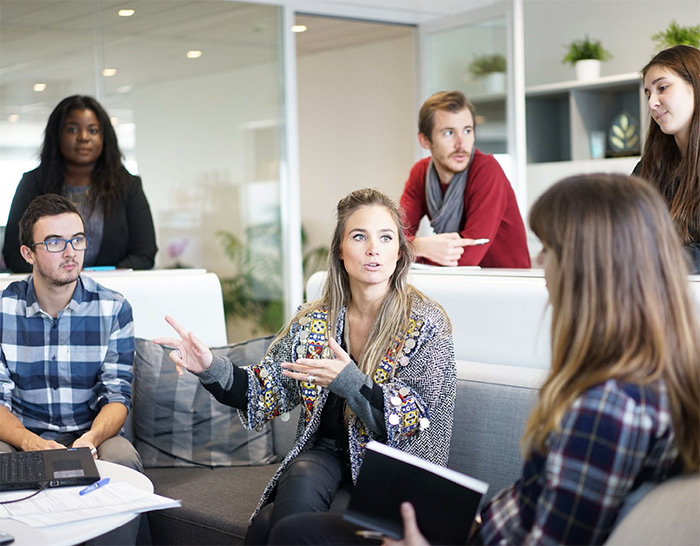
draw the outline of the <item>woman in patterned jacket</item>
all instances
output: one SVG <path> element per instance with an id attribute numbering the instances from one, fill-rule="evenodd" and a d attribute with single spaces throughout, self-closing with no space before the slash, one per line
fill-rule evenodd
<path id="1" fill-rule="evenodd" d="M 246 544 L 266 544 L 271 527 L 285 517 L 296 514 L 327 511 L 350 498 L 337 492 L 351 489 L 359 471 L 364 445 L 373 439 L 441 465 L 447 464 L 451 435 L 456 383 L 455 360 L 451 325 L 442 308 L 406 282 L 412 258 L 411 248 L 405 238 L 396 204 L 376 190 L 364 189 L 352 193 L 338 202 L 336 227 L 331 244 L 327 279 L 321 299 L 304 306 L 274 340 L 261 363 L 240 368 L 224 357 L 214 357 L 207 347 L 170 317 L 165 317 L 181 338 L 158 338 L 153 341 L 176 348 L 169 355 L 176 365 L 198 375 L 202 383 L 220 402 L 238 408 L 244 424 L 253 429 L 302 405 L 295 444 L 266 488 L 251 521 L 246 538 Z"/>

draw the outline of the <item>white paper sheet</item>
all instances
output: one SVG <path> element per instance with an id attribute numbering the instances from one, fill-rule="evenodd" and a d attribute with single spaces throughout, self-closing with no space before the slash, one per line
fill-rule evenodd
<path id="1" fill-rule="evenodd" d="M 85 495 L 79 495 L 80 487 L 73 487 L 48 489 L 27 500 L 12 504 L 0 505 L 0 518 L 10 518 L 35 527 L 43 527 L 110 515 L 125 513 L 136 513 L 181 506 L 180 501 L 150 493 L 125 482 L 113 482 Z M 26 495 L 28 491 L 23 491 L 15 497 Z"/>

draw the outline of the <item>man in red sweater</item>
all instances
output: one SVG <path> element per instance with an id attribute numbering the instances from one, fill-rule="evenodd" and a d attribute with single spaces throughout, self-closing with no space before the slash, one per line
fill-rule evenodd
<path id="1" fill-rule="evenodd" d="M 403 210 L 407 236 L 412 240 L 418 258 L 427 263 L 448 266 L 478 265 L 484 267 L 507 268 L 529 268 L 531 264 L 524 226 L 512 187 L 501 167 L 492 155 L 483 154 L 474 147 L 474 107 L 460 91 L 437 93 L 426 100 L 420 111 L 418 140 L 423 148 L 430 150 L 432 157 L 421 160 L 413 166 L 399 202 Z M 415 237 L 420 220 L 427 215 L 436 234 L 423 237 Z"/>

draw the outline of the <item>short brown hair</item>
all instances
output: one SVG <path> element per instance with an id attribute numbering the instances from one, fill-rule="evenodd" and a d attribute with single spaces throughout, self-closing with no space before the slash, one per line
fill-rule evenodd
<path id="1" fill-rule="evenodd" d="M 33 227 L 40 218 L 48 216 L 55 216 L 66 213 L 75 213 L 80 217 L 82 223 L 82 217 L 74 205 L 67 199 L 61 195 L 49 193 L 36 197 L 29 205 L 23 214 L 19 222 L 19 239 L 20 245 L 30 246 L 34 243 L 33 238 Z"/>
<path id="2" fill-rule="evenodd" d="M 454 113 L 460 112 L 466 108 L 470 111 L 475 126 L 476 124 L 476 118 L 475 109 L 473 105 L 461 91 L 442 91 L 434 94 L 425 101 L 420 109 L 418 126 L 419 132 L 425 135 L 432 142 L 432 132 L 434 125 L 434 116 L 436 111 L 442 110 Z"/>

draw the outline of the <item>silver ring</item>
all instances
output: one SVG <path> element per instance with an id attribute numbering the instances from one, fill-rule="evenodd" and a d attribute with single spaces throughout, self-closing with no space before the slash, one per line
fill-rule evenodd
<path id="1" fill-rule="evenodd" d="M 315 376 L 311 374 L 308 374 L 307 377 L 307 383 L 314 384 L 316 380 Z"/>
<path id="2" fill-rule="evenodd" d="M 182 354 L 180 350 L 181 349 L 177 349 L 176 351 L 179 358 L 182 359 Z"/>

